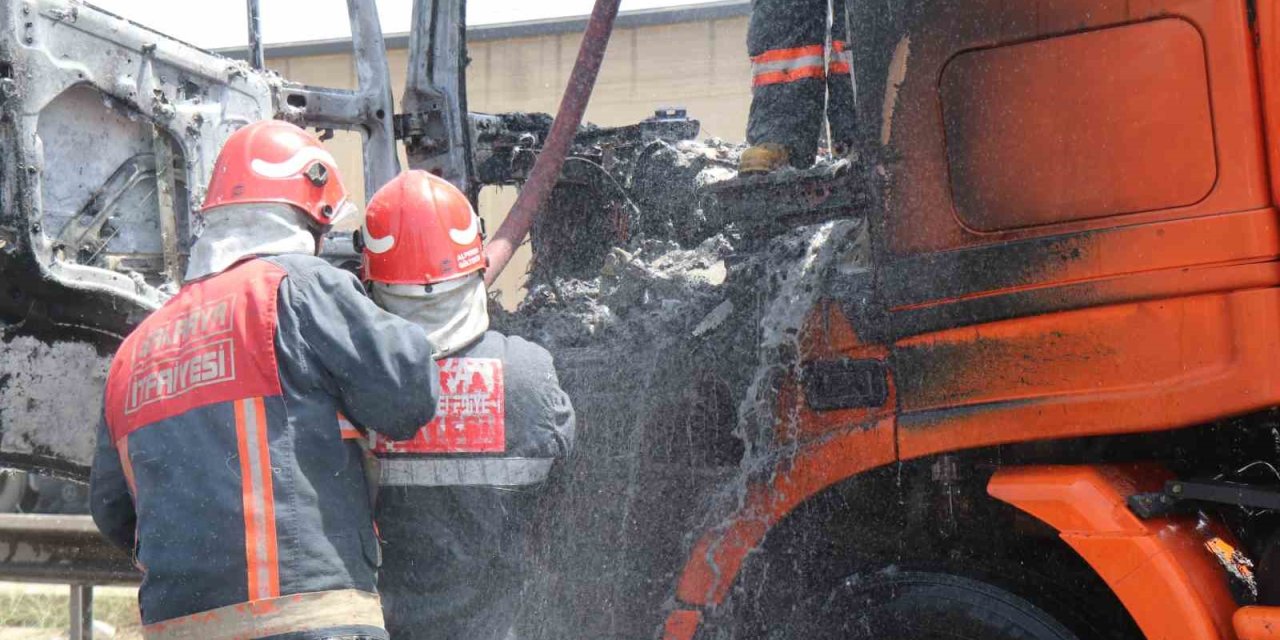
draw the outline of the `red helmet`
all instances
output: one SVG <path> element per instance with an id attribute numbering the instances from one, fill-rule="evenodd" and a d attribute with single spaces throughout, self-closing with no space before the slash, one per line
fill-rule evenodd
<path id="1" fill-rule="evenodd" d="M 414 170 L 402 173 L 379 190 L 368 204 L 362 234 L 364 279 L 385 284 L 432 284 L 454 279 L 483 270 L 486 264 L 482 249 L 481 222 L 466 196 L 449 182 L 425 171 Z"/>
<path id="2" fill-rule="evenodd" d="M 335 160 L 316 137 L 295 125 L 281 121 L 269 120 L 254 123 L 240 129 L 229 137 L 216 160 L 207 195 L 201 213 L 226 205 L 258 203 L 281 203 L 296 206 L 320 226 L 330 226 L 357 212 L 350 202 Z"/>

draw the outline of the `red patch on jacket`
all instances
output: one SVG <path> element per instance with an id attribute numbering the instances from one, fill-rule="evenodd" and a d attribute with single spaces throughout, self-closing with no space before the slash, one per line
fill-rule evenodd
<path id="1" fill-rule="evenodd" d="M 140 428 L 203 406 L 253 397 L 281 395 L 274 343 L 279 282 L 287 275 L 282 268 L 261 260 L 251 260 L 213 277 L 186 286 L 163 307 L 147 318 L 123 343 L 112 364 L 106 387 L 106 419 L 115 441 Z"/>
<path id="2" fill-rule="evenodd" d="M 424 427 L 410 440 L 397 442 L 376 434 L 372 435 L 372 449 L 379 454 L 400 453 L 423 454 L 454 453 L 485 453 L 505 451 L 505 392 L 503 362 L 498 359 L 470 358 L 448 358 L 438 362 L 440 373 L 440 394 L 435 418 Z"/>

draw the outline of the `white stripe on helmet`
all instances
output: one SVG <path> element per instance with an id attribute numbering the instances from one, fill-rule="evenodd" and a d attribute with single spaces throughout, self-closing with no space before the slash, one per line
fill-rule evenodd
<path id="1" fill-rule="evenodd" d="M 334 158 L 327 150 L 316 147 L 305 147 L 290 158 L 280 163 L 274 163 L 259 159 L 254 159 L 251 163 L 251 169 L 261 177 L 271 179 L 285 179 L 299 174 L 312 163 L 317 161 L 324 162 L 335 168 L 337 164 Z"/>
<path id="2" fill-rule="evenodd" d="M 478 217 L 474 214 L 470 216 L 470 226 L 464 229 L 457 229 L 453 228 L 449 229 L 449 237 L 456 245 L 467 245 L 473 242 L 479 236 L 479 230 Z"/>
<path id="3" fill-rule="evenodd" d="M 376 238 L 369 232 L 366 221 L 362 228 L 362 239 L 366 250 L 373 254 L 382 254 L 391 250 L 395 243 L 395 239 L 394 235 L 390 234 L 382 238 Z"/>

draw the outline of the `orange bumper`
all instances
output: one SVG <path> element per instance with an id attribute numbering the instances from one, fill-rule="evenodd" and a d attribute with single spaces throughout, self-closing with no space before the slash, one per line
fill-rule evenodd
<path id="1" fill-rule="evenodd" d="M 1205 538 L 1190 519 L 1176 517 L 1140 520 L 1127 507 L 1125 501 L 1130 494 L 1160 490 L 1170 474 L 1156 466 L 1129 465 L 1125 466 L 1052 466 L 1000 469 L 988 485 L 989 494 L 1057 528 L 1062 538 L 1085 559 L 1117 595 L 1148 639 L 1229 640 L 1237 637 L 1231 619 L 1238 607 L 1230 593 L 1225 572 L 1205 547 Z M 1258 635 L 1249 638 L 1280 638 L 1280 635 Z"/>

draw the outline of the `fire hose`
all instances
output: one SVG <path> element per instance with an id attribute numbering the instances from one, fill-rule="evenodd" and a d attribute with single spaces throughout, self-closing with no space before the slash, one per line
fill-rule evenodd
<path id="1" fill-rule="evenodd" d="M 492 284 L 508 264 L 516 249 L 528 235 L 539 213 L 546 204 L 558 179 L 594 88 L 601 64 L 610 38 L 621 0 L 596 0 L 578 55 L 555 119 L 542 150 L 507 217 L 490 241 L 486 250 L 488 265 L 485 277 L 486 284 Z"/>

